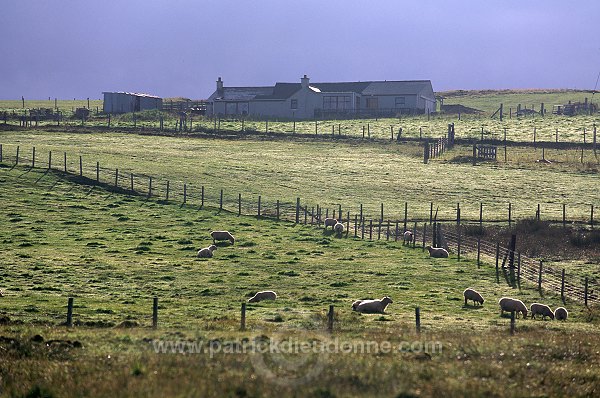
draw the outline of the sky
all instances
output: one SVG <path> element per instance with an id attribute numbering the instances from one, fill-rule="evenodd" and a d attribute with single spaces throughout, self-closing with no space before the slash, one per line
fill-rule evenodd
<path id="1" fill-rule="evenodd" d="M 361 0 L 206 0 L 0 0 L 0 99 L 101 98 L 103 91 L 123 91 L 147 93 L 164 97 L 208 98 L 215 90 L 217 77 L 222 77 L 225 86 L 268 86 L 278 82 L 298 82 L 305 73 L 314 82 L 430 79 L 435 91 L 481 89 L 556 88 L 594 89 L 600 72 L 600 42 L 599 37 L 600 1 L 596 0 L 496 0 Z"/>

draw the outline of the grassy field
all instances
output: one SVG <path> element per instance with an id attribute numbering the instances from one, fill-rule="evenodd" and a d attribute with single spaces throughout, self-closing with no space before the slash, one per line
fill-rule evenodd
<path id="1" fill-rule="evenodd" d="M 515 231 L 523 253 L 567 271 L 571 281 L 590 277 L 594 291 L 600 273 L 597 231 L 589 229 L 590 205 L 598 209 L 598 159 L 590 148 L 580 149 L 546 149 L 541 163 L 542 149 L 522 144 L 508 145 L 506 163 L 501 150 L 498 160 L 471 165 L 469 145 L 459 146 L 424 165 L 421 142 L 389 140 L 390 125 L 410 136 L 439 137 L 453 121 L 459 138 L 478 136 L 484 123 L 486 138 L 501 138 L 506 127 L 508 141 L 532 141 L 531 130 L 535 126 L 539 140 L 551 141 L 558 125 L 561 139 L 579 142 L 584 126 L 589 133 L 598 116 L 557 117 L 493 120 L 486 117 L 426 117 L 318 122 L 319 135 L 314 137 L 314 122 L 297 123 L 297 135 L 290 134 L 292 123 L 269 122 L 269 134 L 264 134 L 264 122 L 244 126 L 260 133 L 239 134 L 241 121 L 221 121 L 221 133 L 214 134 L 194 120 L 194 132 L 156 134 L 155 114 L 145 113 L 132 125 L 132 114 L 112 119 L 114 129 L 92 127 L 106 122 L 92 119 L 83 127 L 71 119 L 70 126 L 26 128 L 0 126 L 0 204 L 0 396 L 162 396 L 252 397 L 285 396 L 311 397 L 524 396 L 595 396 L 600 388 L 600 308 L 567 298 L 564 304 L 556 292 L 525 280 L 513 288 L 496 271 L 488 256 L 479 268 L 472 253 L 432 260 L 420 247 L 410 248 L 392 240 L 337 237 L 319 227 L 292 223 L 297 196 L 304 206 L 349 211 L 353 219 L 362 204 L 365 217 L 377 220 L 383 202 L 386 218 L 402 220 L 407 201 L 409 222 L 428 220 L 432 203 L 440 218 L 453 219 L 459 202 L 466 235 L 504 242 Z M 510 318 L 500 315 L 496 301 L 503 296 L 519 297 L 527 304 L 541 302 L 570 309 L 568 322 L 518 319 L 515 336 L 509 334 Z M 447 95 L 447 100 L 490 110 L 495 100 L 524 102 L 526 93 L 481 93 L 481 98 Z M 385 314 L 362 315 L 350 310 L 354 299 L 381 298 L 388 294 L 393 300 Z M 220 243 L 212 259 L 196 259 L 196 251 L 211 244 L 210 230 L 229 229 L 236 237 L 235 245 Z M 278 300 L 247 305 L 246 330 L 240 330 L 240 305 L 260 289 L 278 291 Z M 486 298 L 484 306 L 463 305 L 462 291 L 471 285 Z M 281 202 L 282 220 L 255 217 L 259 195 L 263 214 L 274 214 L 276 200 Z M 65 327 L 67 298 L 74 297 L 73 328 Z M 158 329 L 151 328 L 153 296 L 158 298 Z M 332 304 L 336 313 L 333 332 L 327 332 L 327 311 Z M 331 126 L 343 133 L 356 132 L 355 138 L 331 138 Z M 415 306 L 420 308 L 421 332 L 415 332 Z M 481 202 L 486 229 L 477 233 Z M 371 139 L 359 140 L 364 125 L 368 122 Z M 539 202 L 542 222 L 531 222 Z M 564 230 L 560 224 L 564 203 L 568 222 Z M 137 196 L 127 192 L 133 174 Z M 511 208 L 514 229 L 508 228 L 508 202 Z M 96 162 L 100 163 L 100 184 L 95 184 Z M 224 210 L 219 210 L 219 190 L 223 190 Z M 242 194 L 242 216 L 238 216 L 238 194 Z M 152 175 L 152 197 L 145 196 Z M 187 203 L 183 204 L 183 184 L 186 183 Z M 53 170 L 46 170 L 51 150 Z M 203 186 L 206 206 L 200 207 Z M 83 176 L 78 176 L 81 155 Z M 14 166 L 19 146 L 19 166 Z M 171 194 L 166 201 L 167 180 Z"/>
<path id="2" fill-rule="evenodd" d="M 102 172 L 101 181 L 114 181 L 114 170 L 118 168 L 122 177 L 129 173 L 153 175 L 156 195 L 164 195 L 166 180 L 170 180 L 172 197 L 181 196 L 184 182 L 188 184 L 190 200 L 199 203 L 200 185 L 205 186 L 206 195 L 212 205 L 219 202 L 220 189 L 224 189 L 224 200 L 230 209 L 237 209 L 238 194 L 242 194 L 245 202 L 256 203 L 260 194 L 265 206 L 273 207 L 276 200 L 294 204 L 297 196 L 309 207 L 319 205 L 325 208 L 334 208 L 341 204 L 344 210 L 356 215 L 362 203 L 366 216 L 377 217 L 383 202 L 386 218 L 404 218 L 404 201 L 409 203 L 409 218 L 428 218 L 432 201 L 441 218 L 455 218 L 456 203 L 461 203 L 462 219 L 479 220 L 480 203 L 484 204 L 484 220 L 508 220 L 508 202 L 512 204 L 512 219 L 532 218 L 539 202 L 543 219 L 562 220 L 562 203 L 566 203 L 568 220 L 590 221 L 590 205 L 598 206 L 598 162 L 590 151 L 585 151 L 584 165 L 579 163 L 579 151 L 546 150 L 546 158 L 557 161 L 551 164 L 535 162 L 541 158 L 541 149 L 510 147 L 508 160 L 481 164 L 475 167 L 462 160 L 469 155 L 470 147 L 458 148 L 425 166 L 422 161 L 422 149 L 419 145 L 387 142 L 357 142 L 341 140 L 287 139 L 264 139 L 250 137 L 246 139 L 198 139 L 183 137 L 167 137 L 113 132 L 98 133 L 33 130 L 0 131 L 0 138 L 5 158 L 15 157 L 17 145 L 21 147 L 22 163 L 30 162 L 34 145 L 38 165 L 47 164 L 49 150 L 54 152 L 54 167 L 63 168 L 63 151 L 68 153 L 68 170 L 79 170 L 79 155 L 83 158 L 84 176 L 95 178 L 96 161 L 113 175 Z M 147 190 L 147 183 L 142 183 L 139 190 Z"/>
<path id="3" fill-rule="evenodd" d="M 57 173 L 23 167 L 0 169 L 0 201 L 5 205 L 0 222 L 3 264 L 0 286 L 5 295 L 0 298 L 0 393 L 12 396 L 48 394 L 54 396 L 260 396 L 289 395 L 322 397 L 343 396 L 430 396 L 442 393 L 453 396 L 593 395 L 600 382 L 598 312 L 567 300 L 569 322 L 518 320 L 516 336 L 509 337 L 509 318 L 500 317 L 495 302 L 502 295 L 517 296 L 527 303 L 541 300 L 554 307 L 562 305 L 560 298 L 546 291 L 543 298 L 529 283 L 516 290 L 496 280 L 492 265 L 477 268 L 475 262 L 428 258 L 422 250 L 405 247 L 399 242 L 337 238 L 319 228 L 231 214 L 212 207 L 183 206 L 109 191 Z M 332 344 L 330 350 L 295 354 L 286 352 L 254 352 L 250 349 L 265 341 Z M 360 315 L 349 310 L 354 298 L 392 296 L 394 301 L 385 315 Z M 235 245 L 220 244 L 213 259 L 196 259 L 195 250 L 210 243 L 209 230 L 228 227 L 237 238 Z M 279 293 L 278 301 L 247 305 L 247 331 L 239 331 L 239 305 L 257 290 L 272 289 Z M 467 286 L 477 287 L 487 299 L 483 307 L 463 306 L 461 292 Z M 66 297 L 75 297 L 74 329 L 57 326 L 65 320 Z M 159 329 L 150 329 L 152 299 L 159 296 Z M 335 343 L 357 348 L 366 342 L 381 348 L 369 354 L 335 347 Z M 325 333 L 328 305 L 336 305 L 334 334 Z M 414 306 L 421 307 L 421 334 L 414 333 Z M 157 344 L 184 343 L 183 352 L 157 349 Z M 204 351 L 194 354 L 189 344 L 197 344 Z M 240 353 L 244 346 L 250 353 Z"/>

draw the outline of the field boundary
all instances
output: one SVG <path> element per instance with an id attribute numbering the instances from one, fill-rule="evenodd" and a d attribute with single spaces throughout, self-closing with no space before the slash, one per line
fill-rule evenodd
<path id="1" fill-rule="evenodd" d="M 0 143 L 0 164 L 8 164 L 4 167 L 27 167 L 59 173 L 76 183 L 88 185 L 100 185 L 107 189 L 122 193 L 156 199 L 161 203 L 180 203 L 184 205 L 196 205 L 202 208 L 209 205 L 221 211 L 248 216 L 322 227 L 324 218 L 333 217 L 345 225 L 344 236 L 372 240 L 404 240 L 403 233 L 408 230 L 413 232 L 412 246 L 416 247 L 417 242 L 421 242 L 423 251 L 428 240 L 427 229 L 431 229 L 431 242 L 441 242 L 434 235 L 434 225 L 448 225 L 457 224 L 457 230 L 445 229 L 445 246 L 452 245 L 460 262 L 461 254 L 477 252 L 477 261 L 480 265 L 481 256 L 496 259 L 496 277 L 499 282 L 500 270 L 508 284 L 514 287 L 521 283 L 521 277 L 537 284 L 541 294 L 542 286 L 561 293 L 563 299 L 567 296 L 578 300 L 597 301 L 598 297 L 590 287 L 590 283 L 598 289 L 598 281 L 586 279 L 585 288 L 581 288 L 582 284 L 571 279 L 565 279 L 565 273 L 543 265 L 537 260 L 518 255 L 520 259 L 516 279 L 514 273 L 516 268 L 512 266 L 508 268 L 510 279 L 506 275 L 505 258 L 511 253 L 510 249 L 491 243 L 464 236 L 461 231 L 461 223 L 483 226 L 492 223 L 512 223 L 518 221 L 510 217 L 510 203 L 508 220 L 484 220 L 482 203 L 478 221 L 461 218 L 460 204 L 457 208 L 456 219 L 439 219 L 431 202 L 429 216 L 408 216 L 408 203 L 404 202 L 404 218 L 386 216 L 383 203 L 379 216 L 368 215 L 360 204 L 360 209 L 352 214 L 340 205 L 335 209 L 324 208 L 318 205 L 312 206 L 297 197 L 295 202 L 266 202 L 260 194 L 256 200 L 246 201 L 240 192 L 234 201 L 220 189 L 218 195 L 208 192 L 204 186 L 156 178 L 146 174 L 101 167 L 98 161 L 93 168 L 79 156 L 78 173 L 69 168 L 67 153 L 63 152 L 62 166 L 59 162 L 52 163 L 52 152 L 49 152 L 47 163 L 38 162 L 34 146 L 30 158 L 23 156 L 18 145 L 14 156 L 6 156 Z M 590 221 L 569 219 L 570 223 L 595 228 L 594 205 L 591 205 Z M 566 225 L 566 205 L 563 203 L 563 220 L 546 220 L 553 223 Z M 501 269 L 498 266 L 500 252 L 506 253 Z M 539 203 L 536 212 L 536 220 L 540 222 L 541 212 Z M 423 224 L 423 230 L 419 231 L 419 224 Z"/>

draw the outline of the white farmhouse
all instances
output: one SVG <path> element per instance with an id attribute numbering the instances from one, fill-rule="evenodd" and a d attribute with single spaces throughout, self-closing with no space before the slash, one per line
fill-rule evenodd
<path id="1" fill-rule="evenodd" d="M 349 116 L 368 116 L 406 114 L 424 114 L 436 111 L 436 100 L 430 80 L 346 82 L 334 83 L 311 83 L 305 74 L 298 83 L 277 83 L 273 86 L 259 87 L 225 87 L 223 80 L 219 77 L 217 81 L 217 89 L 208 99 L 209 106 L 207 111 L 209 115 L 266 117 L 279 118 L 308 119 L 318 117 Z"/>

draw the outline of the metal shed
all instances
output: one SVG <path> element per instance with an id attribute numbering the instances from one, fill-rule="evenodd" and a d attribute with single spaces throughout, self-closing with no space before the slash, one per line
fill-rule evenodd
<path id="1" fill-rule="evenodd" d="M 112 114 L 121 113 L 136 112 L 155 109 L 162 109 L 162 98 L 148 94 L 123 92 L 103 92 L 104 97 L 103 106 L 103 112 Z"/>

